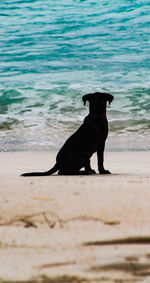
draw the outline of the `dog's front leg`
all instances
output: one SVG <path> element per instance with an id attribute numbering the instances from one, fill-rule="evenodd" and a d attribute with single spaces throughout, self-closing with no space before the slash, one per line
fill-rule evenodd
<path id="1" fill-rule="evenodd" d="M 96 174 L 95 170 L 92 169 L 90 163 L 90 159 L 87 159 L 85 167 L 85 174 L 89 175 Z"/>
<path id="2" fill-rule="evenodd" d="M 103 165 L 104 161 L 104 153 L 105 143 L 101 144 L 98 146 L 97 152 L 98 164 L 98 169 L 100 174 L 111 174 L 109 170 L 105 170 Z"/>

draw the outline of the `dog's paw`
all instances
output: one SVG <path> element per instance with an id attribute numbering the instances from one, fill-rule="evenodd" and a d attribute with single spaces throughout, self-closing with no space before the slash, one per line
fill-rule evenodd
<path id="1" fill-rule="evenodd" d="M 112 173 L 108 170 L 102 170 L 98 172 L 101 174 L 110 174 Z"/>
<path id="2" fill-rule="evenodd" d="M 91 169 L 86 171 L 85 171 L 87 175 L 89 175 L 96 174 L 95 170 Z"/>
<path id="3" fill-rule="evenodd" d="M 90 174 L 96 174 L 96 171 L 92 169 L 90 172 L 92 173 Z"/>

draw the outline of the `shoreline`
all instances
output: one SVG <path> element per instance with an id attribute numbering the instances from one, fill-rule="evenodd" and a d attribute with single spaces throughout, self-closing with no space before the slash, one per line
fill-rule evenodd
<path id="1" fill-rule="evenodd" d="M 71 176 L 61 176 L 55 175 L 43 177 L 34 177 L 26 178 L 20 177 L 21 173 L 33 171 L 46 171 L 54 165 L 56 152 L 0 152 L 0 161 L 0 247 L 1 251 L 0 258 L 0 282 L 59 282 L 105 282 L 145 282 L 150 274 L 150 226 L 149 222 L 150 208 L 149 202 L 150 196 L 150 152 L 111 152 L 105 151 L 105 168 L 111 171 L 113 175 Z M 96 155 L 91 160 L 92 168 L 97 170 Z"/>

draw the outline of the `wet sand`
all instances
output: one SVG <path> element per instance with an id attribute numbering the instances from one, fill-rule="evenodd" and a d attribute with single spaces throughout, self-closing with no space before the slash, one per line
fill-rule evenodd
<path id="1" fill-rule="evenodd" d="M 105 167 L 113 173 L 108 176 L 97 175 L 91 176 L 61 176 L 55 175 L 47 177 L 32 177 L 28 178 L 20 177 L 20 173 L 34 171 L 46 171 L 55 164 L 55 153 L 43 152 L 12 152 L 4 153 L 0 152 L 0 159 L 0 275 L 0 282 L 102 282 L 150 282 L 150 245 L 150 152 L 105 152 Z M 92 160 L 92 167 L 97 170 L 96 155 Z"/>

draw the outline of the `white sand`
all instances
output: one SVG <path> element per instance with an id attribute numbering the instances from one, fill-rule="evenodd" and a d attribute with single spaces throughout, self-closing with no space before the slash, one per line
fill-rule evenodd
<path id="1" fill-rule="evenodd" d="M 55 164 L 55 153 L 41 152 L 14 152 L 12 153 L 0 153 L 0 275 L 0 279 L 17 282 L 17 280 L 28 280 L 36 277 L 35 282 L 43 275 L 48 277 L 50 282 L 84 282 L 88 280 L 92 282 L 150 282 L 150 157 L 150 152 L 105 152 L 105 167 L 114 174 L 107 176 L 59 176 L 55 175 L 47 177 L 32 177 L 28 178 L 20 177 L 20 173 L 34 171 L 46 171 Z M 117 242 L 109 245 L 94 245 L 95 241 L 121 239 L 125 239 L 125 244 Z M 92 160 L 92 167 L 97 170 L 95 155 Z M 147 243 L 139 243 L 143 236 Z M 133 239 L 133 244 L 129 243 L 129 239 Z M 92 245 L 85 245 L 88 241 Z M 66 279 L 62 280 L 64 274 Z M 53 276 L 56 280 L 52 281 Z"/>

